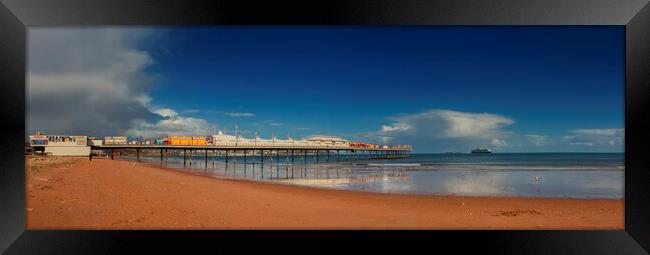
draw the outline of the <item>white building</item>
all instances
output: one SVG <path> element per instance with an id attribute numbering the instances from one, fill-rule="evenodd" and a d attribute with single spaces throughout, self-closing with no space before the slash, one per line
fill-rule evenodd
<path id="1" fill-rule="evenodd" d="M 89 139 L 88 140 L 89 145 L 97 146 L 101 146 L 103 144 L 103 140 L 99 139 L 91 139 L 93 138 Z"/>
<path id="2" fill-rule="evenodd" d="M 87 136 L 52 135 L 48 135 L 38 134 L 30 136 L 30 145 L 36 151 L 42 151 L 46 154 L 57 156 L 90 156 L 90 147 L 87 143 Z"/>
<path id="3" fill-rule="evenodd" d="M 335 147 L 348 147 L 350 142 L 346 140 L 336 136 L 316 135 L 305 139 L 311 143 L 314 143 L 319 145 Z"/>
<path id="4" fill-rule="evenodd" d="M 104 144 L 109 145 L 118 145 L 127 144 L 127 137 L 123 136 L 108 136 L 104 138 Z"/>
<path id="5" fill-rule="evenodd" d="M 295 140 L 291 138 L 285 139 L 278 139 L 274 137 L 270 139 L 264 139 L 257 136 L 253 139 L 232 135 L 226 134 L 220 131 L 216 134 L 208 137 L 208 145 L 223 146 L 254 147 L 321 147 L 325 146 L 330 147 L 343 147 L 347 148 L 349 146 L 349 142 L 339 137 L 331 136 L 313 136 L 307 139 Z"/>
<path id="6" fill-rule="evenodd" d="M 221 131 L 219 131 L 216 135 L 212 135 L 210 140 L 209 138 L 208 141 L 211 145 L 230 146 L 234 146 L 238 142 L 238 138 L 236 136 L 232 135 L 225 134 Z"/>

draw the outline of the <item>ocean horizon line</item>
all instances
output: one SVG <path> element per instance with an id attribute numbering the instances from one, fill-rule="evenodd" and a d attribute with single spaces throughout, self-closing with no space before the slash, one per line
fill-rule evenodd
<path id="1" fill-rule="evenodd" d="M 478 155 L 502 154 L 625 154 L 625 152 L 495 152 L 493 151 L 492 153 L 488 154 L 475 154 Z M 470 152 L 411 152 L 410 154 L 412 155 L 421 154 L 473 154 Z"/>

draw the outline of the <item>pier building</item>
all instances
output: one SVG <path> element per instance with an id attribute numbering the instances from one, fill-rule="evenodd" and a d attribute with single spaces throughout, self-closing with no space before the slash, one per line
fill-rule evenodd
<path id="1" fill-rule="evenodd" d="M 38 151 L 55 156 L 89 156 L 91 148 L 88 144 L 87 136 L 54 135 L 44 135 L 43 133 L 30 136 L 30 145 L 34 151 Z"/>

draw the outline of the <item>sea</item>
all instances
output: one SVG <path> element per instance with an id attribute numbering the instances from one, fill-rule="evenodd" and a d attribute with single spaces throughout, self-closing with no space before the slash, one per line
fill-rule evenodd
<path id="1" fill-rule="evenodd" d="M 395 159 L 368 159 L 367 155 L 341 154 L 337 160 L 335 154 L 318 156 L 295 154 L 293 158 L 289 155 L 265 156 L 263 164 L 260 156 L 229 155 L 228 160 L 222 155 L 213 155 L 209 153 L 206 159 L 205 154 L 191 156 L 167 156 L 162 159 L 158 156 L 141 156 L 140 161 L 192 174 L 227 179 L 241 179 L 290 185 L 297 185 L 365 192 L 430 195 L 570 198 L 593 199 L 624 199 L 624 153 L 503 153 L 481 154 L 413 154 L 409 158 Z M 121 156 L 126 160 L 138 160 L 134 157 Z"/>

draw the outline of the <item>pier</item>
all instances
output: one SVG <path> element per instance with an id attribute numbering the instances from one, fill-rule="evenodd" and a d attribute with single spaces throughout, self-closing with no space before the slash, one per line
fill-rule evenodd
<path id="1" fill-rule="evenodd" d="M 144 150 L 159 152 L 161 163 L 170 151 L 182 152 L 184 161 L 193 156 L 202 153 L 207 163 L 209 156 L 225 156 L 225 161 L 228 162 L 230 156 L 234 157 L 241 156 L 246 163 L 248 156 L 253 156 L 260 155 L 262 165 L 266 156 L 273 160 L 273 156 L 278 163 L 280 155 L 287 157 L 293 163 L 298 156 L 305 163 L 308 156 L 314 157 L 316 163 L 321 160 L 320 156 L 326 155 L 325 161 L 330 163 L 330 160 L 341 161 L 373 160 L 386 159 L 397 159 L 410 157 L 411 148 L 356 148 L 341 146 L 240 146 L 190 145 L 133 145 L 129 144 L 109 145 L 92 145 L 91 150 L 103 150 L 113 159 L 116 151 L 125 150 L 135 150 L 136 157 L 139 162 L 141 154 Z M 88 159 L 92 161 L 93 155 L 91 152 Z"/>

